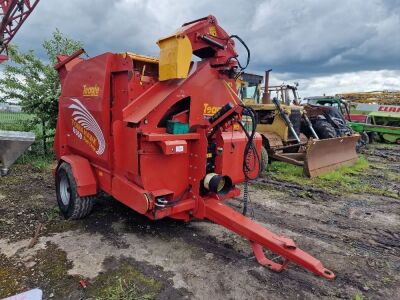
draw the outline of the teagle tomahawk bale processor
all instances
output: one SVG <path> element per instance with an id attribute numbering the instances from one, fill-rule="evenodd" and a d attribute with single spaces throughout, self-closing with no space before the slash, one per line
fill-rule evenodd
<path id="1" fill-rule="evenodd" d="M 298 248 L 292 240 L 275 235 L 242 214 L 223 204 L 223 200 L 241 194 L 236 185 L 258 176 L 261 139 L 254 129 L 249 133 L 240 121 L 243 114 L 250 116 L 256 124 L 252 110 L 242 106 L 236 94 L 235 77 L 242 68 L 238 62 L 234 39 L 244 43 L 236 36 L 230 36 L 219 26 L 215 17 L 210 16 L 184 24 L 175 34 L 159 40 L 160 59 L 129 53 L 116 54 L 107 53 L 88 59 L 80 59 L 81 50 L 70 56 L 59 56 L 59 63 L 54 67 L 59 71 L 62 88 L 59 104 L 59 113 L 54 148 L 59 163 L 55 172 L 58 204 L 65 217 L 75 219 L 83 217 L 91 211 L 94 196 L 101 191 L 109 194 L 132 209 L 154 220 L 166 217 L 188 221 L 193 218 L 208 219 L 227 228 L 248 239 L 259 263 L 277 271 L 284 269 L 290 261 L 326 278 L 334 278 L 334 273 L 323 267 L 321 262 Z M 282 257 L 282 264 L 265 258 L 263 248 L 268 249 Z M 192 62 L 193 53 L 201 61 Z"/>

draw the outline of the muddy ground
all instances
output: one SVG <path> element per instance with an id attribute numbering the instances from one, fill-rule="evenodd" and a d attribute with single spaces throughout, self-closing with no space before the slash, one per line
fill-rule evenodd
<path id="1" fill-rule="evenodd" d="M 167 219 L 156 222 L 151 222 L 110 198 L 104 197 L 98 200 L 92 214 L 84 220 L 66 221 L 58 214 L 52 176 L 50 170 L 39 170 L 29 165 L 17 164 L 9 176 L 0 179 L 0 298 L 35 287 L 43 289 L 45 299 L 328 299 L 336 298 L 353 299 L 400 299 L 400 197 L 399 192 L 400 146 L 373 145 L 364 154 L 369 162 L 369 170 L 360 175 L 362 180 L 378 190 L 390 190 L 389 197 L 384 192 L 380 194 L 339 192 L 327 189 L 304 187 L 292 182 L 279 182 L 271 175 L 265 175 L 250 186 L 254 219 L 278 234 L 293 238 L 299 247 L 320 259 L 326 267 L 338 274 L 335 280 L 330 281 L 317 277 L 291 263 L 288 269 L 278 274 L 258 265 L 246 241 L 220 226 L 198 221 L 187 224 Z M 28 249 L 33 234 L 41 222 L 43 227 L 36 245 Z M 228 202 L 239 210 L 242 203 L 238 198 Z M 80 283 L 81 279 L 85 281 L 86 289 Z M 391 176 L 384 175 L 389 169 Z"/>

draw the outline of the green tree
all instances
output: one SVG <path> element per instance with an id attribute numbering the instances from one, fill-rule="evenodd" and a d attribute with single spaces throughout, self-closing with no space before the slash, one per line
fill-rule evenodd
<path id="1" fill-rule="evenodd" d="M 2 78 L 0 78 L 0 101 L 15 100 L 19 100 L 24 112 L 34 115 L 32 126 L 41 128 L 41 138 L 43 142 L 43 150 L 46 155 L 47 151 L 47 138 L 53 134 L 56 123 L 58 111 L 58 100 L 60 93 L 60 83 L 57 71 L 53 67 L 57 61 L 56 56 L 60 54 L 70 55 L 74 52 L 82 47 L 82 43 L 71 39 L 65 36 L 56 28 L 51 39 L 43 41 L 42 45 L 47 55 L 48 61 L 44 62 L 36 56 L 32 50 L 25 53 L 20 52 L 16 46 L 10 46 L 8 50 L 9 53 L 10 63 L 5 65 Z"/>

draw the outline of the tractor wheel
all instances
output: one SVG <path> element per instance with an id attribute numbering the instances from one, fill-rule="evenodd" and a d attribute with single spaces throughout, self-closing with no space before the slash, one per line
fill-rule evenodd
<path id="1" fill-rule="evenodd" d="M 260 162 L 260 172 L 258 173 L 262 174 L 262 173 L 267 171 L 269 159 L 268 153 L 265 147 L 263 146 L 262 146 Z"/>
<path id="2" fill-rule="evenodd" d="M 328 121 L 324 120 L 317 120 L 313 125 L 315 131 L 320 139 L 324 139 L 333 138 L 338 137 L 334 128 Z"/>
<path id="3" fill-rule="evenodd" d="M 375 142 L 378 138 L 377 139 L 377 134 L 374 132 L 369 132 L 368 135 L 369 139 L 369 143 L 371 144 Z"/>
<path id="4" fill-rule="evenodd" d="M 364 147 L 369 144 L 370 140 L 368 134 L 366 132 L 362 132 L 361 131 L 359 140 L 357 142 L 356 147 L 356 151 L 357 153 Z"/>
<path id="5" fill-rule="evenodd" d="M 72 172 L 71 167 L 68 163 L 62 162 L 57 170 L 55 179 L 56 183 L 56 193 L 58 205 L 62 213 L 66 219 L 79 219 L 84 217 L 88 215 L 92 210 L 95 198 L 94 196 L 81 197 L 78 195 L 76 182 Z"/>

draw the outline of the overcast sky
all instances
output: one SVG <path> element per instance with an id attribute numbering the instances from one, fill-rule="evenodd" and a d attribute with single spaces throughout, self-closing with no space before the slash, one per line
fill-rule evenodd
<path id="1" fill-rule="evenodd" d="M 251 50 L 251 62 L 248 70 L 262 74 L 265 69 L 273 68 L 273 83 L 292 83 L 298 80 L 300 95 L 305 96 L 350 91 L 374 90 L 379 89 L 400 90 L 400 0 L 302 0 L 219 0 L 147 0 L 41 0 L 33 13 L 15 37 L 14 42 L 23 50 L 33 49 L 42 57 L 41 42 L 50 37 L 55 28 L 72 38 L 82 41 L 89 55 L 93 56 L 108 51 L 120 52 L 129 51 L 158 56 L 158 47 L 155 43 L 157 39 L 173 32 L 185 22 L 212 14 L 217 17 L 220 25 L 230 34 L 237 34 L 246 42 Z"/>

